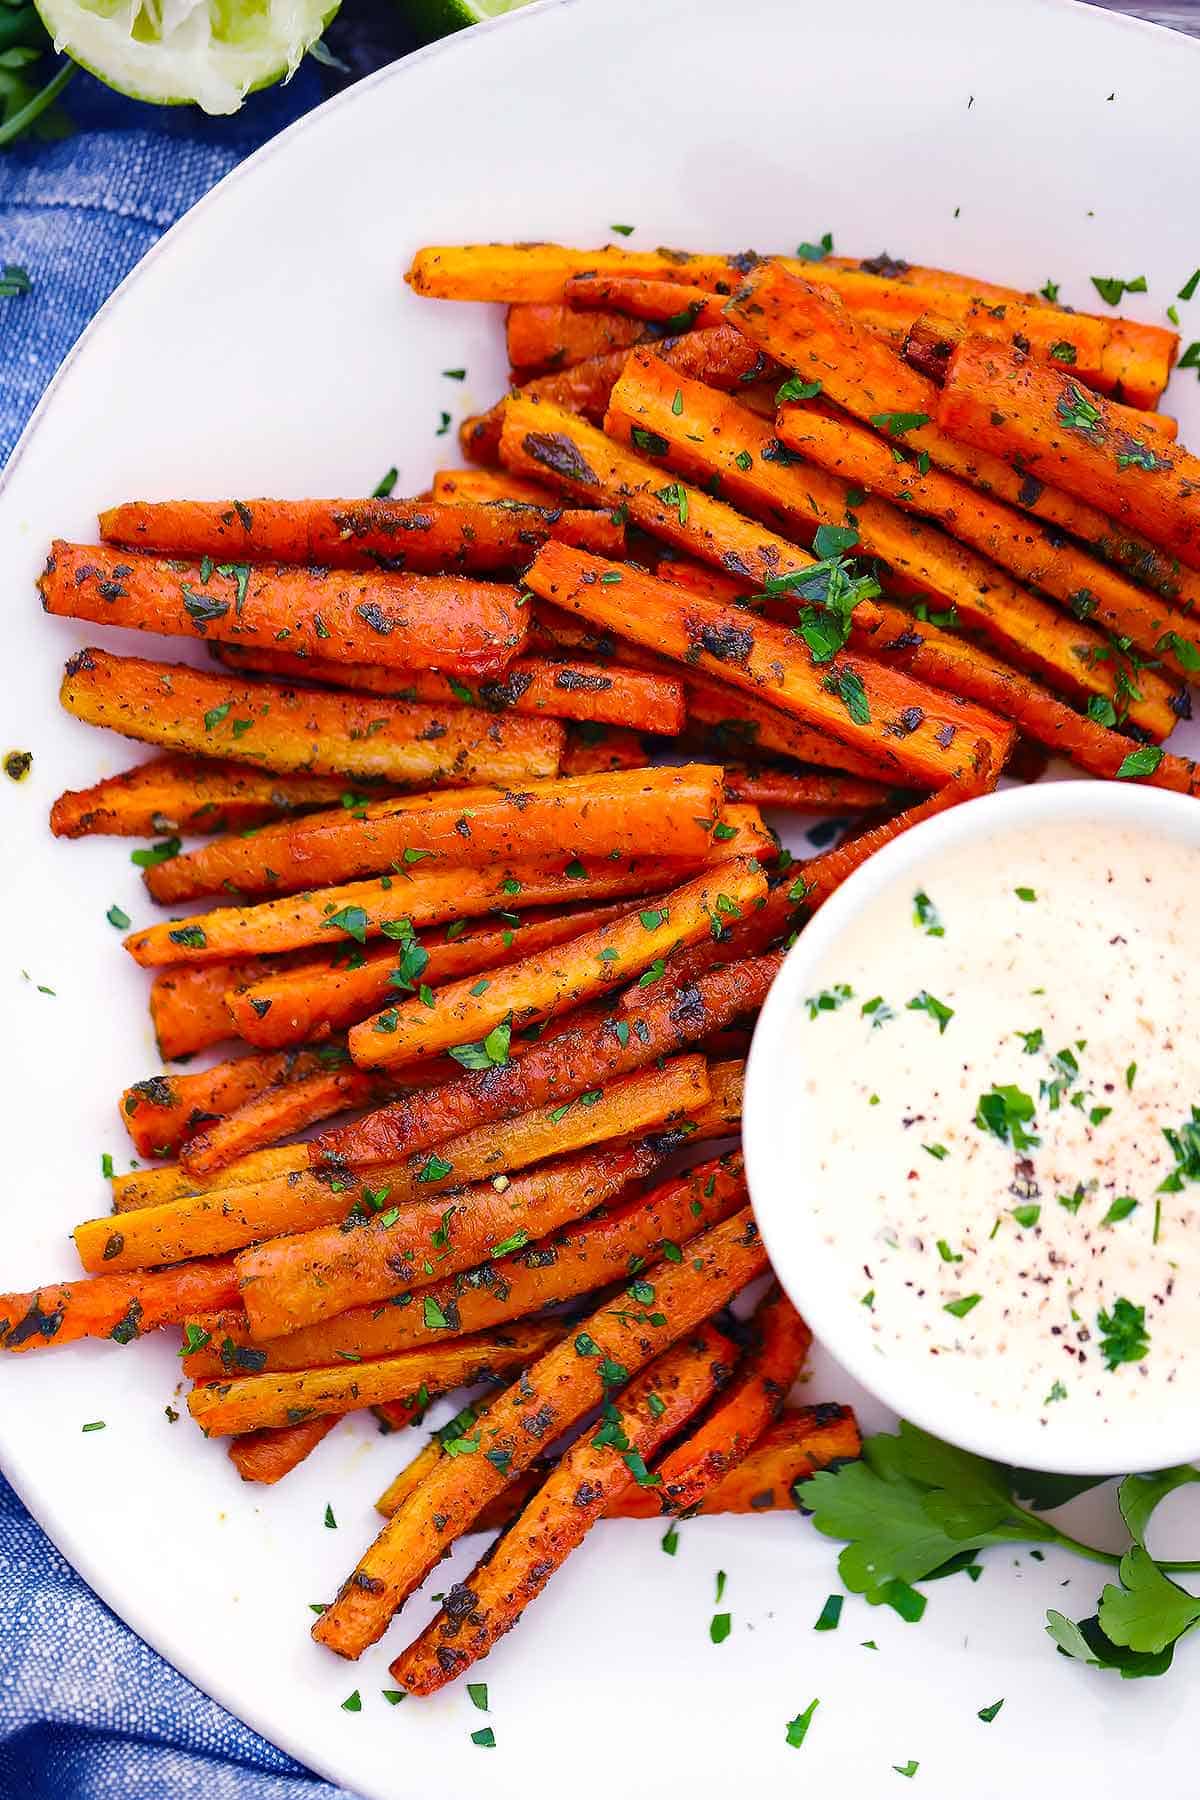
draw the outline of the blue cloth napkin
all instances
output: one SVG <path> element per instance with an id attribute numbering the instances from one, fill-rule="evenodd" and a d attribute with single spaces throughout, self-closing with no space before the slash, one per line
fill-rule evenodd
<path id="1" fill-rule="evenodd" d="M 311 1774 L 214 1704 L 122 1625 L 61 1557 L 0 1475 L 0 1799 L 47 1800 L 354 1800 Z M 337 75 L 306 60 L 291 84 L 253 96 L 240 114 L 212 121 L 188 109 L 153 109 L 127 101 L 80 74 L 63 95 L 78 132 L 59 143 L 18 145 L 0 156 L 0 263 L 24 266 L 33 284 L 29 295 L 0 301 L 0 464 L 5 461 L 45 386 L 92 315 L 158 237 L 238 161 L 341 85 Z M 327 43 L 355 75 L 394 58 L 413 44 L 386 0 L 354 0 L 354 15 L 327 33 Z"/>

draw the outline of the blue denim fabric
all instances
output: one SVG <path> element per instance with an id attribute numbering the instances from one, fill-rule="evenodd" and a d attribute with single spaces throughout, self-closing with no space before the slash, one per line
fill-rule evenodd
<path id="1" fill-rule="evenodd" d="M 311 1775 L 205 1697 L 120 1623 L 60 1556 L 0 1476 L 0 1800 L 256 1800 L 354 1800 Z M 8 455 L 49 379 L 98 307 L 156 239 L 238 161 L 326 96 L 332 77 L 309 61 L 290 85 L 256 95 L 233 118 L 209 120 L 189 109 L 155 109 L 130 103 L 80 74 L 63 95 L 78 132 L 60 143 L 18 145 L 0 156 L 0 262 L 22 265 L 34 283 L 29 295 L 0 301 L 0 465 Z M 356 18 L 340 24 L 330 44 L 361 73 L 412 46 L 390 7 L 356 0 Z"/>

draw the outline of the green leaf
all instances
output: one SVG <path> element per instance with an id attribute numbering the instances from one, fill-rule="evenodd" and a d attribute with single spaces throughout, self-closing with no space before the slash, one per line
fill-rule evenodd
<path id="1" fill-rule="evenodd" d="M 1200 1470 L 1190 1465 L 1181 1465 L 1155 1473 L 1129 1476 L 1120 1484 L 1117 1497 L 1122 1517 L 1135 1543 L 1144 1546 L 1147 1528 L 1154 1510 L 1171 1493 L 1182 1486 L 1200 1481 Z"/>
<path id="2" fill-rule="evenodd" d="M 1124 1679 L 1161 1675 L 1170 1667 L 1173 1656 L 1173 1645 L 1157 1655 L 1140 1654 L 1112 1643 L 1105 1635 L 1095 1617 L 1075 1623 L 1051 1608 L 1047 1613 L 1046 1631 L 1062 1653 L 1096 1668 L 1118 1670 Z"/>
<path id="3" fill-rule="evenodd" d="M 1166 1576 L 1141 1544 L 1135 1544 L 1121 1559 L 1119 1571 L 1121 1585 L 1106 1584 L 1101 1596 L 1098 1617 L 1101 1629 L 1114 1645 L 1157 1655 L 1200 1621 L 1200 1599 L 1193 1597 Z"/>
<path id="4" fill-rule="evenodd" d="M 1143 745 L 1125 756 L 1116 773 L 1116 779 L 1137 779 L 1154 774 L 1162 760 L 1164 751 L 1157 745 Z"/>
<path id="5" fill-rule="evenodd" d="M 788 1746 L 798 1748 L 802 1746 L 820 1701 L 815 1698 L 808 1706 L 786 1725 L 786 1742 Z"/>

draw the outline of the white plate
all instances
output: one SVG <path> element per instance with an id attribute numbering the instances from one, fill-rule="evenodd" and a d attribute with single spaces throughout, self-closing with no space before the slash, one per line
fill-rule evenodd
<path id="1" fill-rule="evenodd" d="M 832 229 L 839 250 L 888 251 L 1035 287 L 1053 276 L 1070 302 L 1096 304 L 1087 276 L 1147 274 L 1150 293 L 1132 308 L 1154 320 L 1200 259 L 1189 189 L 1200 150 L 1196 97 L 1200 52 L 1191 42 L 1063 3 L 869 0 L 820 8 L 787 0 L 574 0 L 477 29 L 382 73 L 303 121 L 229 178 L 152 252 L 87 333 L 15 454 L 0 506 L 0 557 L 8 588 L 2 749 L 33 748 L 33 778 L 1 792 L 6 1211 L 3 1280 L 13 1287 L 73 1272 L 68 1226 L 105 1204 L 100 1152 L 128 1161 L 113 1102 L 121 1085 L 158 1067 L 139 976 L 104 917 L 114 901 L 140 922 L 151 913 L 121 842 L 52 843 L 44 822 L 51 797 L 130 763 L 129 745 L 66 720 L 53 701 L 63 658 L 86 634 L 41 616 L 30 585 L 51 534 L 87 537 L 98 505 L 131 495 L 365 493 L 392 461 L 410 492 L 455 451 L 437 418 L 489 401 L 502 386 L 499 314 L 415 301 L 399 280 L 408 253 L 422 241 L 549 237 L 597 243 L 614 220 L 638 226 L 632 242 L 785 249 Z M 168 1344 L 92 1345 L 0 1365 L 0 1441 L 6 1472 L 65 1553 L 121 1616 L 207 1691 L 315 1769 L 378 1800 L 486 1783 L 494 1800 L 567 1790 L 578 1800 L 787 1784 L 863 1795 L 892 1791 L 892 1765 L 919 1759 L 919 1792 L 942 1800 L 1009 1795 L 1038 1756 L 1039 1793 L 1087 1777 L 1095 1797 L 1191 1776 L 1194 1652 L 1166 1681 L 1125 1685 L 1055 1658 L 1040 1626 L 1045 1605 L 1092 1611 L 1098 1580 L 1083 1564 L 992 1552 L 978 1586 L 959 1578 L 935 1586 L 919 1627 L 850 1599 L 834 1635 L 810 1629 L 835 1580 L 835 1548 L 794 1517 L 690 1523 L 674 1561 L 660 1554 L 655 1526 L 605 1525 L 485 1666 L 498 1749 L 481 1752 L 468 1737 L 481 1723 L 461 1683 L 433 1701 L 385 1704 L 386 1663 L 429 1604 L 424 1601 L 353 1669 L 310 1645 L 308 1603 L 327 1598 L 373 1529 L 372 1501 L 407 1449 L 348 1424 L 277 1491 L 243 1489 L 220 1449 L 163 1416 L 179 1375 Z M 719 1567 L 735 1629 L 719 1648 L 707 1636 Z M 817 1696 L 822 1703 L 802 1751 L 785 1746 L 784 1723 Z M 1199 437 L 1196 385 L 1185 374 L 1170 399 Z M 839 1374 L 817 1360 L 814 1394 L 853 1399 Z M 1007 1705 L 990 1727 L 975 1713 L 1003 1695 Z M 467 365 L 463 387 L 439 371 Z M 362 1712 L 339 1709 L 358 1686 Z"/>

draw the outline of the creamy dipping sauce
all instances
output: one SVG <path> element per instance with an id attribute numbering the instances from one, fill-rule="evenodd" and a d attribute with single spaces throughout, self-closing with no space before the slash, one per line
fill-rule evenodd
<path id="1" fill-rule="evenodd" d="M 899 1365 L 937 1358 L 937 1377 L 971 1405 L 1039 1422 L 1052 1441 L 1056 1426 L 1102 1430 L 1132 1409 L 1200 1406 L 1200 1040 L 1193 1017 L 1200 851 L 1138 826 L 1040 825 L 999 830 L 967 851 L 933 854 L 872 899 L 834 943 L 790 1023 L 811 1184 L 803 1200 L 846 1301 L 858 1306 L 874 1352 Z"/>

